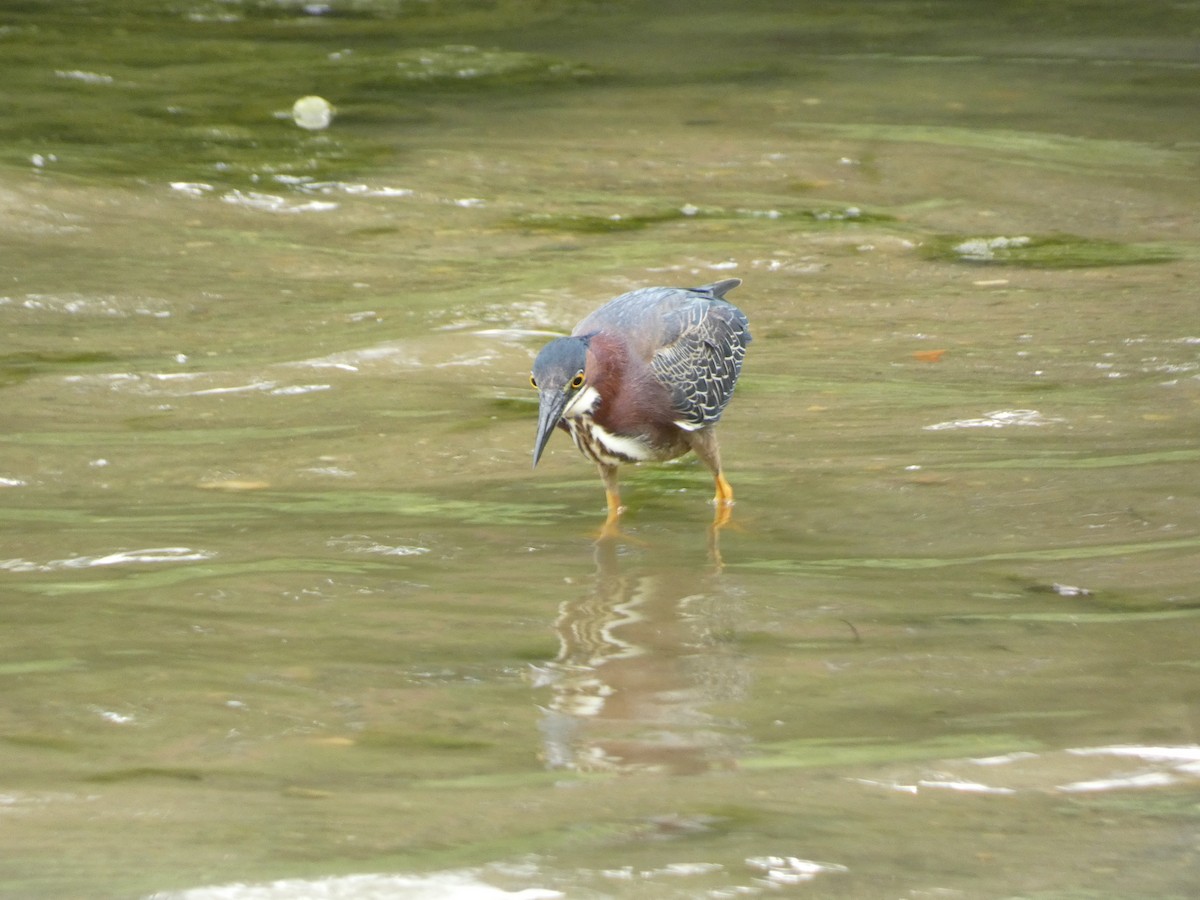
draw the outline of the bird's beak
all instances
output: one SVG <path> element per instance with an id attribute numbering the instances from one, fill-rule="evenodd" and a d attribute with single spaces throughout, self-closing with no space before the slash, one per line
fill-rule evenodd
<path id="1" fill-rule="evenodd" d="M 537 430 L 533 454 L 533 466 L 536 466 L 552 433 L 560 421 L 569 398 L 565 390 L 541 390 L 539 397 L 539 414 Z"/>

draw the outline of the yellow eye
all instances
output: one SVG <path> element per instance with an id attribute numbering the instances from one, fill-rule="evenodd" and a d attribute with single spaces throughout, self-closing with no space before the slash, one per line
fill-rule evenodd
<path id="1" fill-rule="evenodd" d="M 536 378 L 532 375 L 531 375 L 529 380 L 532 387 L 536 389 L 538 385 L 537 386 Z"/>
<path id="2" fill-rule="evenodd" d="M 570 383 L 571 389 L 578 389 L 582 387 L 585 380 L 583 371 L 577 373 Z"/>

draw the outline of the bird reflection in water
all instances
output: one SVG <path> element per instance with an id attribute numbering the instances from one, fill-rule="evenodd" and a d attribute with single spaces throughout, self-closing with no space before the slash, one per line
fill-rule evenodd
<path id="1" fill-rule="evenodd" d="M 589 771 L 658 771 L 686 774 L 733 767 L 745 740 L 735 719 L 720 717 L 712 708 L 729 709 L 746 696 L 749 670 L 731 640 L 737 602 L 715 573 L 681 561 L 658 567 L 635 563 L 623 567 L 616 540 L 600 540 L 595 547 L 596 570 L 586 594 L 563 602 L 556 622 L 561 648 L 556 659 L 534 669 L 534 685 L 551 693 L 539 725 L 543 739 L 543 759 L 549 768 Z"/>

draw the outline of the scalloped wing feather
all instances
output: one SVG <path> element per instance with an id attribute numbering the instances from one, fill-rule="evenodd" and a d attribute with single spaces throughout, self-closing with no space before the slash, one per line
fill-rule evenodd
<path id="1" fill-rule="evenodd" d="M 698 299 L 670 313 L 667 332 L 674 335 L 669 344 L 660 349 L 651 360 L 651 366 L 657 378 L 671 389 L 674 407 L 679 414 L 678 426 L 687 430 L 697 430 L 716 423 L 732 397 L 750 338 L 747 317 L 728 301 Z M 710 288 L 717 297 L 733 286 L 723 282 Z"/>

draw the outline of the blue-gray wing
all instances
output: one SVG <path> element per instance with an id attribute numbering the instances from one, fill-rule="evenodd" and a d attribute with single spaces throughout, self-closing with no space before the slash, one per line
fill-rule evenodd
<path id="1" fill-rule="evenodd" d="M 740 280 L 732 279 L 678 293 L 685 294 L 680 303 L 672 303 L 665 316 L 662 344 L 652 357 L 650 364 L 656 376 L 671 392 L 680 427 L 695 430 L 717 423 L 732 396 L 741 370 L 747 346 L 751 339 L 747 318 L 741 310 L 722 298 L 725 293 L 740 284 Z"/>

